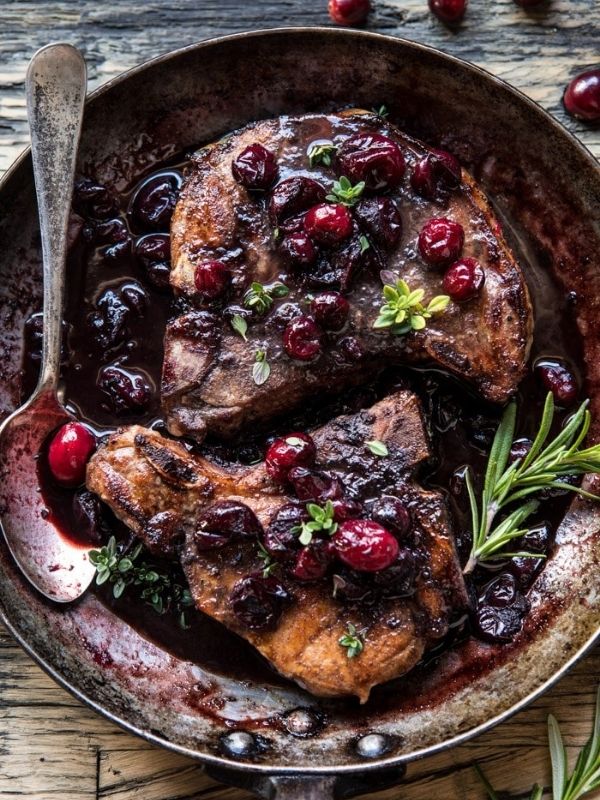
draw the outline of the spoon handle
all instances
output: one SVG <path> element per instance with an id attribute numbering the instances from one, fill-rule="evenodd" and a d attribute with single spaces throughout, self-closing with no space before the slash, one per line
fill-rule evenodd
<path id="1" fill-rule="evenodd" d="M 31 136 L 33 166 L 40 221 L 43 263 L 43 293 L 44 329 L 42 363 L 38 389 L 50 389 L 56 391 L 59 377 L 67 240 L 67 229 L 72 197 L 77 152 L 81 128 L 86 89 L 86 65 L 81 53 L 71 45 L 61 43 L 48 45 L 37 52 L 30 62 L 26 77 L 27 110 Z"/>

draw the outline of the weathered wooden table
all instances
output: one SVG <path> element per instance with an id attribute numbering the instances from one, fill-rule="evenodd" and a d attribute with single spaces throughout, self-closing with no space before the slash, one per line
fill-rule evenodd
<path id="1" fill-rule="evenodd" d="M 206 777 L 197 763 L 152 747 L 101 719 L 55 685 L 22 653 L 0 626 L 0 797 L 4 800 L 22 798 L 48 799 L 178 800 L 206 797 L 239 799 L 249 797 L 245 792 L 221 787 Z M 92 88 L 125 69 L 155 55 L 213 35 L 263 27 L 329 24 L 325 0 L 180 0 L 133 3 L 128 0 L 75 1 L 3 0 L 0 4 L 0 170 L 5 170 L 28 141 L 23 86 L 26 63 L 37 47 L 55 40 L 68 40 L 84 50 L 89 66 Z M 552 112 L 596 154 L 600 157 L 600 126 L 588 127 L 566 118 L 560 100 L 563 86 L 579 69 L 597 64 L 600 57 L 600 0 L 553 0 L 534 13 L 526 13 L 510 0 L 472 0 L 467 17 L 459 31 L 449 31 L 429 14 L 426 0 L 375 0 L 376 10 L 368 25 L 373 30 L 425 42 L 479 64 L 515 85 Z M 485 796 L 469 765 L 478 760 L 496 787 L 511 791 L 511 797 L 523 797 L 535 781 L 549 782 L 545 719 L 552 710 L 562 722 L 566 741 L 573 751 L 584 742 L 590 727 L 595 689 L 600 681 L 600 652 L 594 652 L 540 701 L 508 722 L 467 745 L 410 767 L 404 787 L 376 795 L 381 798 L 476 800 Z"/>

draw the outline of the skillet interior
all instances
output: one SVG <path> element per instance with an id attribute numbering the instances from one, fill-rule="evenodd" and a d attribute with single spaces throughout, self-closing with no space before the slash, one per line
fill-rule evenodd
<path id="1" fill-rule="evenodd" d="M 579 298 L 575 311 L 584 342 L 587 391 L 595 418 L 600 421 L 600 343 L 595 328 L 600 279 L 595 260 L 600 249 L 600 169 L 556 123 L 523 97 L 480 71 L 418 45 L 369 34 L 331 30 L 308 29 L 237 36 L 195 46 L 142 67 L 97 92 L 87 111 L 80 155 L 81 170 L 125 189 L 143 170 L 147 159 L 163 160 L 254 119 L 286 112 L 299 112 L 353 104 L 370 108 L 386 101 L 396 119 L 411 133 L 454 151 L 482 183 L 536 260 Z M 119 722 L 155 740 L 201 758 L 238 764 L 249 759 L 256 769 L 361 770 L 395 758 L 409 759 L 478 729 L 514 708 L 555 676 L 595 636 L 600 620 L 596 597 L 599 589 L 600 515 L 596 509 L 577 502 L 559 530 L 560 553 L 547 566 L 533 592 L 533 611 L 517 645 L 459 689 L 431 698 L 429 705 L 397 715 L 380 708 L 329 709 L 321 731 L 309 739 L 298 736 L 303 715 L 287 713 L 298 708 L 313 708 L 316 702 L 298 689 L 269 691 L 269 687 L 232 682 L 180 661 L 141 638 L 91 596 L 71 608 L 43 604 L 17 573 L 2 542 L 0 549 L 0 604 L 8 625 L 36 658 L 73 691 Z M 26 157 L 7 176 L 0 192 L 0 304 L 2 360 L 1 412 L 16 406 L 20 377 L 21 331 L 25 317 L 39 305 L 40 277 L 37 228 L 30 161 Z M 261 727 L 266 717 L 277 722 L 249 739 L 226 734 L 236 725 L 247 731 Z M 355 747 L 359 736 L 372 732 L 385 734 L 370 751 Z"/>

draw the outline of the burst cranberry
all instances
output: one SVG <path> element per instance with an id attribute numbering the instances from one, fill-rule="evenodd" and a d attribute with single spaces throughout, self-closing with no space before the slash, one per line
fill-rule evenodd
<path id="1" fill-rule="evenodd" d="M 576 380 L 574 376 L 561 362 L 553 360 L 543 360 L 536 363 L 535 370 L 543 385 L 547 391 L 552 392 L 555 402 L 562 407 L 567 407 L 573 404 L 577 398 L 578 392 L 578 388 Z"/>
<path id="2" fill-rule="evenodd" d="M 371 508 L 370 515 L 372 519 L 393 533 L 400 539 L 405 538 L 411 527 L 411 521 L 409 512 L 404 503 L 396 497 L 383 495 L 381 498 L 377 499 Z"/>
<path id="3" fill-rule="evenodd" d="M 231 276 L 229 271 L 225 265 L 221 262 L 216 260 L 207 260 L 198 264 L 195 269 L 194 280 L 197 291 L 206 298 L 210 300 L 217 298 L 225 291 L 230 282 Z"/>
<path id="4" fill-rule="evenodd" d="M 158 289 L 165 289 L 169 287 L 170 265 L 170 238 L 168 234 L 153 233 L 140 237 L 135 243 L 135 255 L 142 266 L 150 283 Z"/>
<path id="5" fill-rule="evenodd" d="M 327 246 L 334 246 L 349 238 L 352 232 L 352 219 L 348 208 L 340 204 L 334 204 L 322 203 L 311 208 L 307 213 L 304 219 L 304 226 L 308 235 L 318 243 Z"/>
<path id="6" fill-rule="evenodd" d="M 84 235 L 86 239 L 94 244 L 112 244 L 125 241 L 129 238 L 129 233 L 127 227 L 121 218 L 114 218 L 91 224 L 86 226 Z"/>
<path id="7" fill-rule="evenodd" d="M 256 538 L 262 536 L 262 526 L 251 508 L 240 502 L 228 500 L 222 500 L 214 503 L 204 510 L 197 521 L 197 530 L 210 531 L 233 539 Z"/>
<path id="8" fill-rule="evenodd" d="M 354 208 L 354 214 L 360 225 L 378 245 L 388 250 L 395 248 L 399 243 L 402 235 L 402 221 L 397 205 L 392 199 L 385 197 L 376 197 L 372 198 L 362 198 Z"/>
<path id="9" fill-rule="evenodd" d="M 316 449 L 313 439 L 307 434 L 294 432 L 276 440 L 270 445 L 265 458 L 266 469 L 271 478 L 280 483 L 286 483 L 289 471 L 294 467 L 302 466 L 306 467 L 314 465 L 316 454 Z"/>
<path id="10" fill-rule="evenodd" d="M 48 451 L 48 464 L 53 477 L 59 483 L 66 486 L 75 486 L 84 482 L 87 462 L 96 448 L 96 441 L 94 436 L 86 426 L 78 422 L 69 422 L 61 427 L 54 435 L 50 443 Z"/>
<path id="11" fill-rule="evenodd" d="M 405 174 L 405 161 L 402 152 L 397 144 L 391 139 L 381 134 L 371 133 L 353 135 L 343 143 L 338 152 L 337 157 L 338 172 L 348 178 L 354 183 L 364 181 L 368 190 L 375 191 L 397 187 Z"/>
<path id="12" fill-rule="evenodd" d="M 462 302 L 470 300 L 478 294 L 484 283 L 484 272 L 477 260 L 473 258 L 467 257 L 454 263 L 446 272 L 443 279 L 443 290 L 454 302 Z"/>
<path id="13" fill-rule="evenodd" d="M 333 22 L 339 25 L 356 25 L 364 23 L 371 9 L 370 0 L 329 0 L 328 5 L 329 14 Z"/>
<path id="14" fill-rule="evenodd" d="M 274 187 L 269 204 L 269 216 L 272 223 L 276 226 L 288 218 L 307 210 L 312 206 L 324 201 L 326 194 L 325 188 L 315 180 L 304 176 L 294 176 L 280 182 Z"/>
<path id="15" fill-rule="evenodd" d="M 78 539 L 83 540 L 96 545 L 101 543 L 107 530 L 103 517 L 101 502 L 98 496 L 84 489 L 80 489 L 74 494 L 72 506 L 73 518 Z"/>
<path id="16" fill-rule="evenodd" d="M 511 464 L 518 460 L 522 460 L 527 456 L 532 445 L 532 440 L 525 438 L 521 438 L 514 441 L 509 452 L 509 461 Z"/>
<path id="17" fill-rule="evenodd" d="M 95 219 L 106 219 L 113 215 L 117 210 L 117 204 L 107 188 L 89 178 L 82 178 L 76 181 L 74 188 L 73 201 L 73 205 L 76 211 L 85 217 L 91 217 Z"/>
<path id="18" fill-rule="evenodd" d="M 332 501 L 334 514 L 333 514 L 335 522 L 343 522 L 349 519 L 355 519 L 360 517 L 363 512 L 362 506 L 358 503 L 352 500 L 346 499 L 336 499 Z"/>
<path id="19" fill-rule="evenodd" d="M 126 370 L 117 366 L 107 366 L 100 370 L 98 381 L 99 388 L 109 396 L 113 410 L 118 414 L 133 412 L 140 412 L 146 409 L 151 400 L 152 394 L 151 387 L 143 374 L 135 370 Z"/>
<path id="20" fill-rule="evenodd" d="M 102 292 L 96 300 L 96 309 L 87 316 L 86 321 L 90 331 L 93 345 L 97 349 L 103 351 L 116 347 L 126 341 L 130 334 L 130 323 L 144 314 L 147 298 L 142 286 L 134 281 L 128 281 L 117 286 L 113 285 Z"/>
<path id="21" fill-rule="evenodd" d="M 399 550 L 398 541 L 390 532 L 377 523 L 370 520 L 359 519 L 343 522 L 332 538 L 333 545 L 338 556 L 346 565 L 353 569 L 363 572 L 376 572 L 387 568 L 396 560 Z"/>
<path id="22" fill-rule="evenodd" d="M 312 359 L 320 353 L 322 348 L 321 340 L 322 334 L 321 330 L 312 318 L 304 316 L 300 316 L 290 321 L 284 330 L 283 341 L 284 348 L 289 357 L 297 360 L 308 361 Z"/>
<path id="23" fill-rule="evenodd" d="M 460 185 L 462 177 L 460 164 L 454 156 L 446 151 L 433 148 L 430 153 L 417 162 L 411 176 L 411 184 L 413 189 L 424 198 L 431 200 L 443 200 L 451 190 L 457 189 Z"/>
<path id="24" fill-rule="evenodd" d="M 316 260 L 318 254 L 315 246 L 310 238 L 304 233 L 298 232 L 285 237 L 280 246 L 280 249 L 285 261 L 293 267 L 304 267 L 312 265 Z"/>
<path id="25" fill-rule="evenodd" d="M 337 331 L 344 327 L 348 316 L 350 307 L 348 301 L 338 292 L 331 291 L 321 293 L 315 296 L 311 302 L 311 311 L 319 325 L 325 329 L 330 330 Z"/>
<path id="26" fill-rule="evenodd" d="M 298 580 L 303 581 L 313 581 L 324 577 L 332 560 L 332 555 L 330 542 L 322 541 L 314 541 L 308 546 L 303 548 L 298 554 L 295 565 L 292 571 L 292 575 Z"/>
<path id="27" fill-rule="evenodd" d="M 289 503 L 279 508 L 270 522 L 264 534 L 263 543 L 268 552 L 276 559 L 282 561 L 288 561 L 295 557 L 300 544 L 295 529 L 309 519 L 305 507 Z"/>
<path id="28" fill-rule="evenodd" d="M 427 221 L 421 230 L 418 239 L 419 250 L 424 260 L 429 264 L 437 266 L 456 261 L 461 255 L 464 242 L 464 230 L 460 224 L 447 218 L 434 218 Z"/>
<path id="29" fill-rule="evenodd" d="M 457 23 L 462 19 L 465 13 L 467 4 L 467 0 L 429 0 L 429 7 L 436 17 L 442 21 L 448 23 Z"/>
<path id="30" fill-rule="evenodd" d="M 343 493 L 343 487 L 339 479 L 324 473 L 302 467 L 295 467 L 288 472 L 288 480 L 292 485 L 298 498 L 303 501 L 312 501 L 323 503 L 329 500 L 339 499 Z"/>
<path id="31" fill-rule="evenodd" d="M 256 191 L 264 191 L 270 188 L 277 178 L 278 169 L 274 154 L 259 143 L 254 143 L 243 150 L 232 163 L 232 174 L 236 181 L 249 190 Z"/>
<path id="32" fill-rule="evenodd" d="M 579 74 L 570 82 L 564 94 L 563 101 L 567 112 L 578 119 L 590 121 L 600 121 L 600 69 L 595 69 Z"/>
<path id="33" fill-rule="evenodd" d="M 521 537 L 513 542 L 511 548 L 512 550 L 538 554 L 542 556 L 548 552 L 551 538 L 551 529 L 548 523 L 544 522 L 531 529 Z M 541 570 L 545 562 L 545 558 L 517 557 L 511 559 L 508 565 L 509 572 L 516 578 L 521 590 L 527 590 L 531 585 Z"/>
<path id="34" fill-rule="evenodd" d="M 486 585 L 477 602 L 477 607 L 474 614 L 474 624 L 475 630 L 480 637 L 491 642 L 509 642 L 518 634 L 522 627 L 524 618 L 529 610 L 529 603 L 519 589 L 515 578 L 512 574 L 503 573 Z"/>
<path id="35" fill-rule="evenodd" d="M 261 630 L 274 627 L 278 621 L 284 609 L 291 601 L 291 596 L 285 587 L 273 577 L 266 578 L 253 575 L 242 579 L 235 584 L 230 596 L 232 611 L 243 626 L 250 629 Z"/>
<path id="36" fill-rule="evenodd" d="M 144 229 L 151 230 L 168 231 L 171 218 L 177 199 L 182 180 L 178 173 L 167 173 L 152 176 L 143 182 L 134 193 L 131 203 L 131 213 L 134 221 Z"/>

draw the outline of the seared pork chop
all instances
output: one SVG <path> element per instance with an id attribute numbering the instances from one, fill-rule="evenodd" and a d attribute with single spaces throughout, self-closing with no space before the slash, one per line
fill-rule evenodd
<path id="1" fill-rule="evenodd" d="M 171 433 L 202 439 L 208 430 L 226 436 L 239 431 L 248 422 L 266 420 L 297 407 L 316 394 L 357 384 L 390 363 L 434 363 L 469 381 L 486 399 L 502 404 L 512 395 L 524 373 L 532 329 L 532 313 L 526 283 L 484 195 L 464 168 L 460 182 L 426 199 L 410 185 L 417 164 L 433 151 L 374 114 L 352 111 L 338 114 L 285 117 L 255 123 L 198 152 L 172 218 L 172 286 L 191 309 L 167 327 L 161 397 Z M 342 170 L 333 154 L 331 166 L 309 163 L 307 152 L 312 142 L 324 139 L 339 147 L 358 133 L 385 135 L 400 147 L 407 167 L 399 186 L 376 191 L 365 189 L 361 201 L 352 208 L 353 234 L 339 246 L 319 246 L 315 264 L 291 268 L 287 249 L 290 237 L 302 229 L 310 191 L 284 183 L 291 177 L 314 179 L 328 192 Z M 443 217 L 459 223 L 465 232 L 461 256 L 478 260 L 486 280 L 477 295 L 466 302 L 451 302 L 445 310 L 428 320 L 426 328 L 403 335 L 373 328 L 382 300 L 382 269 L 406 281 L 411 289 L 423 288 L 426 302 L 443 292 L 444 268 L 427 265 L 417 244 L 418 234 L 428 220 Z M 282 344 L 283 330 L 290 319 L 310 313 L 306 297 L 328 289 L 341 291 L 350 304 L 348 323 L 338 332 L 326 331 L 320 352 L 306 362 L 290 356 Z M 232 177 L 232 162 L 248 147 L 259 142 L 275 156 L 279 182 L 271 192 L 250 192 Z M 197 267 L 208 259 L 218 259 L 232 277 L 225 295 L 209 302 L 198 288 Z M 244 307 L 244 296 L 253 281 L 267 286 L 279 280 L 290 290 L 288 296 L 276 298 L 264 315 Z M 399 223 L 375 217 L 374 198 L 392 200 L 401 218 L 402 234 L 398 240 Z M 271 369 L 269 379 L 257 386 L 252 370 L 259 353 L 265 352 Z M 235 315 L 244 318 L 248 328 L 244 339 L 230 326 Z"/>
<path id="2" fill-rule="evenodd" d="M 416 469 L 430 455 L 418 399 L 409 391 L 401 391 L 356 414 L 339 417 L 312 434 L 317 450 L 317 466 L 346 487 L 346 498 L 362 504 L 364 515 L 374 500 L 388 494 L 402 498 L 412 517 L 411 545 L 396 565 L 375 575 L 353 574 L 340 564 L 332 566 L 327 576 L 308 582 L 294 579 L 285 562 L 276 563 L 270 581 L 280 593 L 284 590 L 289 601 L 281 606 L 278 618 L 268 627 L 248 627 L 248 620 L 237 615 L 232 598 L 249 575 L 261 582 L 265 564 L 255 535 L 206 550 L 205 516 L 223 500 L 240 502 L 254 511 L 266 535 L 259 534 L 269 548 L 268 534 L 285 510 L 302 511 L 304 504 L 287 496 L 270 478 L 263 464 L 249 467 L 224 468 L 189 452 L 182 444 L 164 438 L 156 432 L 133 426 L 119 431 L 93 455 L 88 467 L 87 487 L 98 494 L 148 547 L 163 554 L 182 544 L 182 563 L 197 607 L 251 642 L 283 676 L 293 679 L 317 696 L 356 695 L 365 703 L 373 686 L 406 673 L 418 662 L 424 651 L 446 633 L 452 613 L 465 604 L 465 591 L 451 533 L 448 512 L 441 494 L 421 488 L 413 477 Z M 364 643 L 364 651 L 352 659 L 339 641 L 352 625 Z M 385 444 L 390 455 L 384 458 L 372 454 L 365 443 L 373 439 Z M 408 559 L 410 577 L 389 571 L 405 567 Z"/>

